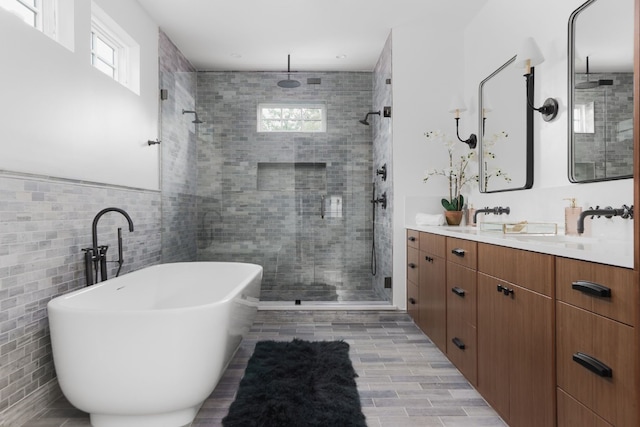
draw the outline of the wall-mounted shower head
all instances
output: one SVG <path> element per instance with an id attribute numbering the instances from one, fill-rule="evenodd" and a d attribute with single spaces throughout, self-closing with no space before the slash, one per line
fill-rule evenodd
<path id="1" fill-rule="evenodd" d="M 195 115 L 195 120 L 192 121 L 192 123 L 197 124 L 205 123 L 203 121 L 199 119 L 196 111 L 192 110 L 184 110 L 183 108 L 182 113 L 183 114 L 190 113 Z"/>
<path id="2" fill-rule="evenodd" d="M 379 115 L 382 113 L 379 111 L 375 112 L 368 112 L 363 120 L 358 121 L 362 124 L 369 126 L 370 124 L 368 121 L 369 114 L 370 115 Z"/>

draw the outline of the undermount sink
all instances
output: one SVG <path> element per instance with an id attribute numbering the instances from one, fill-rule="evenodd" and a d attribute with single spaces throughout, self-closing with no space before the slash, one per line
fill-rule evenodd
<path id="1" fill-rule="evenodd" d="M 559 234 L 554 235 L 509 235 L 509 237 L 513 237 L 519 240 L 525 241 L 536 242 L 557 243 L 561 243 L 592 244 L 597 243 L 601 241 L 601 239 L 581 235 L 577 236 Z"/>

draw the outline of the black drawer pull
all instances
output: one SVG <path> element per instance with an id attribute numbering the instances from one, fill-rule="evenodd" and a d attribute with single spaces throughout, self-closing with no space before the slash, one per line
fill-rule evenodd
<path id="1" fill-rule="evenodd" d="M 414 242 L 416 241 L 416 237 L 412 236 L 408 237 L 408 239 L 410 242 Z"/>
<path id="2" fill-rule="evenodd" d="M 456 249 L 452 249 L 451 253 L 459 257 L 464 257 L 466 252 L 464 249 L 458 248 L 454 248 Z"/>
<path id="3" fill-rule="evenodd" d="M 434 259 L 434 258 L 427 256 L 425 256 L 425 260 L 429 262 L 433 263 Z"/>
<path id="4" fill-rule="evenodd" d="M 497 286 L 497 292 L 502 292 L 505 296 L 514 295 L 514 290 L 503 286 L 499 284 Z"/>
<path id="5" fill-rule="evenodd" d="M 452 292 L 461 297 L 464 297 L 465 295 L 465 290 L 458 287 L 453 287 L 451 290 Z"/>
<path id="6" fill-rule="evenodd" d="M 408 266 L 409 268 L 414 269 L 416 268 L 416 265 L 413 263 L 409 263 Z"/>
<path id="7" fill-rule="evenodd" d="M 593 282 L 585 281 L 577 281 L 572 283 L 572 289 L 591 295 L 600 297 L 611 298 L 611 289 Z"/>
<path id="8" fill-rule="evenodd" d="M 453 344 L 457 347 L 462 350 L 464 350 L 466 346 L 465 345 L 463 341 L 456 337 L 455 336 L 452 340 Z"/>
<path id="9" fill-rule="evenodd" d="M 606 365 L 595 358 L 580 352 L 578 352 L 573 355 L 573 360 L 584 367 L 598 375 L 603 377 L 612 378 L 612 369 Z"/>
<path id="10" fill-rule="evenodd" d="M 416 300 L 413 298 L 409 298 L 409 300 L 410 304 L 414 305 L 416 304 Z"/>

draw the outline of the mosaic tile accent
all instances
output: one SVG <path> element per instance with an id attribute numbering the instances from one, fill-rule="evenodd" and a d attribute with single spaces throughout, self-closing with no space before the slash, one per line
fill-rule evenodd
<path id="1" fill-rule="evenodd" d="M 82 249 L 92 245 L 91 227 L 94 216 L 103 208 L 112 206 L 121 208 L 128 212 L 134 223 L 135 231 L 129 234 L 126 219 L 117 213 L 109 213 L 103 216 L 98 226 L 99 244 L 109 244 L 108 260 L 117 258 L 117 227 L 123 227 L 124 257 L 122 274 L 160 262 L 160 194 L 156 191 L 140 190 L 28 175 L 0 172 L 0 425 L 15 425 L 31 416 L 41 402 L 51 396 L 47 388 L 55 376 L 50 345 L 46 305 L 51 298 L 86 285 Z M 117 270 L 117 264 L 113 264 L 108 277 L 113 277 Z"/>
<path id="2" fill-rule="evenodd" d="M 350 346 L 350 358 L 358 375 L 357 382 L 362 406 L 368 427 L 395 427 L 426 426 L 449 427 L 467 426 L 506 427 L 504 422 L 460 373 L 417 327 L 405 313 L 366 311 L 260 311 L 249 334 L 242 343 L 216 388 L 203 405 L 191 427 L 219 427 L 233 400 L 256 342 L 263 340 L 289 341 L 295 338 L 310 340 L 345 340 Z M 22 427 L 56 427 L 61 426 L 90 427 L 87 415 L 73 408 L 63 397 Z"/>

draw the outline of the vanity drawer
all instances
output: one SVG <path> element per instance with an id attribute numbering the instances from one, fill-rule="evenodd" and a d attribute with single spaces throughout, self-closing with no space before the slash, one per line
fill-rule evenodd
<path id="1" fill-rule="evenodd" d="M 474 326 L 476 325 L 477 293 L 477 275 L 476 271 L 448 262 L 447 265 L 447 309 L 448 319 L 460 318 L 462 321 Z"/>
<path id="2" fill-rule="evenodd" d="M 407 311 L 416 324 L 419 324 L 419 288 L 417 283 L 407 282 Z"/>
<path id="3" fill-rule="evenodd" d="M 429 233 L 420 232 L 420 251 L 433 255 L 438 257 L 445 258 L 446 246 L 446 237 Z"/>
<path id="4" fill-rule="evenodd" d="M 408 247 L 407 250 L 407 280 L 415 285 L 419 285 L 419 262 L 420 254 L 419 250 L 414 248 Z"/>
<path id="5" fill-rule="evenodd" d="M 563 427 L 614 427 L 605 421 L 590 410 L 560 389 L 557 389 L 557 400 L 558 426 Z"/>
<path id="6" fill-rule="evenodd" d="M 556 295 L 557 299 L 629 325 L 635 325 L 635 317 L 634 308 L 637 304 L 638 298 L 638 287 L 634 282 L 634 273 L 631 269 L 557 257 L 556 262 Z"/>
<path id="7" fill-rule="evenodd" d="M 477 267 L 477 243 L 474 241 L 465 240 L 448 237 L 447 240 L 447 252 L 446 254 L 447 260 L 475 270 Z"/>
<path id="8" fill-rule="evenodd" d="M 477 385 L 477 337 L 476 328 L 470 324 L 459 319 L 447 320 L 447 356 L 450 360 L 460 371 L 472 385 Z"/>
<path id="9" fill-rule="evenodd" d="M 553 297 L 555 273 L 555 256 L 488 244 L 478 243 L 478 271 L 501 279 L 547 296 Z"/>
<path id="10" fill-rule="evenodd" d="M 559 301 L 556 304 L 557 336 L 557 385 L 581 403 L 612 424 L 618 426 L 636 426 L 638 421 L 636 417 L 638 395 L 635 386 L 635 329 L 629 326 Z"/>
<path id="11" fill-rule="evenodd" d="M 414 248 L 419 249 L 419 238 L 420 232 L 418 231 L 408 229 L 407 232 L 407 246 L 410 247 Z"/>

